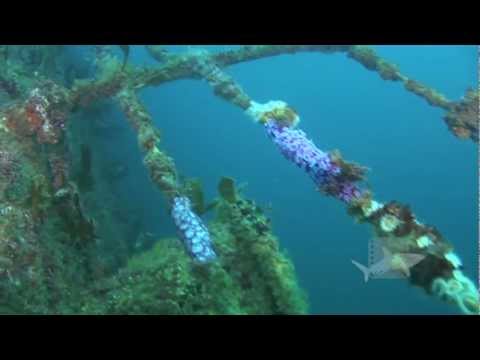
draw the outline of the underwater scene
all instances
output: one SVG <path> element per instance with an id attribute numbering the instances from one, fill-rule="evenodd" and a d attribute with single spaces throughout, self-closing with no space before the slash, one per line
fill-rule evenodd
<path id="1" fill-rule="evenodd" d="M 310 314 L 449 315 L 479 315 L 478 141 L 479 131 L 478 50 L 476 46 L 402 45 L 231 45 L 0 45 L 0 314 L 97 315 L 306 315 Z"/>

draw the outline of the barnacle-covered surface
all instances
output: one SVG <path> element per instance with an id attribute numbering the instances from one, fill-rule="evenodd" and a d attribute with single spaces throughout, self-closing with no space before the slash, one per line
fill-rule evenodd
<path id="1" fill-rule="evenodd" d="M 468 89 L 463 99 L 452 105 L 451 109 L 445 116 L 445 120 L 451 132 L 460 139 L 470 139 L 478 143 L 479 129 L 479 97 L 480 91 L 478 90 Z"/>

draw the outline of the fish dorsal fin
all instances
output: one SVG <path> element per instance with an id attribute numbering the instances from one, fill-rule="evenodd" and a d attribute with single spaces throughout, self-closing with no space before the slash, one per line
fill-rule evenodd
<path id="1" fill-rule="evenodd" d="M 425 258 L 425 256 L 420 254 L 402 254 L 402 259 L 404 260 L 408 267 L 410 267 L 414 266 Z"/>

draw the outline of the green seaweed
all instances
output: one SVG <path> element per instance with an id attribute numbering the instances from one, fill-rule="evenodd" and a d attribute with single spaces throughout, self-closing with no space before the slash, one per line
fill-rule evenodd
<path id="1" fill-rule="evenodd" d="M 202 184 L 199 179 L 188 179 L 185 183 L 185 190 L 186 194 L 192 202 L 192 207 L 193 211 L 199 215 L 205 214 L 205 205 L 204 194 Z"/>
<path id="2" fill-rule="evenodd" d="M 201 216 L 206 213 L 213 209 L 217 204 L 217 200 L 214 200 L 206 204 L 205 201 L 205 197 L 202 184 L 199 179 L 188 179 L 183 181 L 184 183 L 184 192 L 187 197 L 191 200 L 192 204 L 192 210 L 197 214 Z"/>
<path id="3" fill-rule="evenodd" d="M 218 185 L 218 191 L 222 198 L 231 203 L 235 203 L 237 200 L 237 196 L 235 188 L 235 183 L 233 178 L 227 177 L 222 177 Z"/>

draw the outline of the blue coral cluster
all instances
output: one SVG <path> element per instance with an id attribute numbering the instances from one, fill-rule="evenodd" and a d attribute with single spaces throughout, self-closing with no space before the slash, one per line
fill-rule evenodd
<path id="1" fill-rule="evenodd" d="M 189 199 L 185 197 L 175 197 L 173 200 L 171 215 L 177 228 L 179 235 L 183 242 L 188 252 L 192 258 L 201 263 L 207 263 L 216 259 L 216 255 L 208 230 L 199 217 L 191 209 L 191 203 Z"/>
<path id="2" fill-rule="evenodd" d="M 265 127 L 270 138 L 277 146 L 286 159 L 294 163 L 308 174 L 319 188 L 325 190 L 331 195 L 347 203 L 360 196 L 361 193 L 357 186 L 351 182 L 342 179 L 340 166 L 333 162 L 330 155 L 318 149 L 312 141 L 308 139 L 303 131 L 286 126 L 282 126 L 275 120 L 265 121 Z"/>

